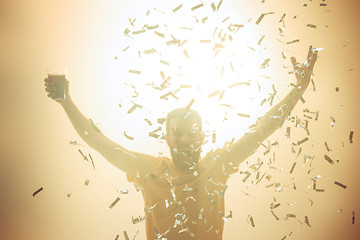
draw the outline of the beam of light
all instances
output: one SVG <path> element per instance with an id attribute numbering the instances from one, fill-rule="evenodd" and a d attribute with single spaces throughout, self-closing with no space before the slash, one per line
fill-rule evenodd
<path id="1" fill-rule="evenodd" d="M 119 87 L 118 91 L 111 91 L 109 97 L 121 103 L 123 107 L 123 114 L 134 102 L 143 106 L 141 114 L 137 113 L 132 115 L 132 124 L 137 126 L 144 125 L 143 118 L 152 116 L 165 117 L 166 113 L 178 107 L 185 107 L 192 99 L 196 100 L 193 107 L 203 118 L 205 132 L 220 131 L 224 132 L 218 139 L 218 146 L 234 137 L 239 137 L 248 130 L 248 126 L 254 123 L 258 117 L 265 113 L 265 108 L 259 106 L 261 100 L 269 96 L 272 80 L 263 79 L 260 75 L 272 75 L 271 69 L 260 69 L 261 65 L 267 57 L 265 48 L 257 43 L 261 34 L 254 23 L 248 23 L 247 19 L 230 18 L 241 14 L 230 11 L 213 11 L 204 7 L 192 12 L 185 2 L 183 7 L 175 13 L 168 7 L 154 8 L 141 12 L 133 16 L 129 16 L 129 22 L 119 31 L 129 31 L 123 35 L 120 42 L 114 42 L 113 49 L 119 49 L 119 44 L 122 48 L 117 64 L 113 65 L 114 71 L 120 69 L 124 72 L 121 80 L 114 78 L 114 86 Z M 170 96 L 166 99 L 159 98 L 170 91 L 177 97 Z M 170 78 L 163 90 L 158 90 L 166 78 Z M 229 26 L 242 25 L 235 32 L 230 30 Z M 247 83 L 232 88 L 228 87 L 238 82 Z M 141 71 L 141 74 L 129 73 L 129 70 Z M 241 118 L 237 113 L 251 116 L 248 118 Z M 143 132 L 147 128 L 136 127 Z M 177 40 L 178 44 L 167 44 Z M 133 34 L 141 30 L 146 30 L 142 33 Z M 147 29 L 157 25 L 155 29 Z M 183 88 L 190 85 L 192 88 Z M 165 60 L 169 65 L 164 64 Z M 228 130 L 235 127 L 235 130 Z"/>

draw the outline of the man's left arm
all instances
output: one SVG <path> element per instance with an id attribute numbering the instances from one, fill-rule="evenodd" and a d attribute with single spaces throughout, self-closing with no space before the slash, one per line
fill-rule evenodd
<path id="1" fill-rule="evenodd" d="M 238 166 L 255 151 L 261 144 L 266 139 L 279 128 L 280 128 L 291 112 L 308 86 L 309 84 L 314 65 L 317 59 L 317 52 L 313 50 L 311 45 L 308 52 L 307 59 L 304 64 L 297 63 L 294 57 L 290 58 L 293 65 L 297 83 L 287 96 L 270 110 L 258 121 L 253 129 L 237 141 L 230 146 L 226 155 L 226 161 L 236 168 Z"/>

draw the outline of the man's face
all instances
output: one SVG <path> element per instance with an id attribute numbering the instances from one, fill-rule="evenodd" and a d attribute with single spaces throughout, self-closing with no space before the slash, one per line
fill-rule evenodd
<path id="1" fill-rule="evenodd" d="M 168 145 L 169 145 L 172 158 L 175 165 L 176 166 L 182 169 L 190 169 L 195 167 L 200 157 L 201 150 L 200 147 L 203 142 L 204 138 L 204 133 L 200 129 L 199 123 L 195 120 L 191 120 L 180 118 L 174 118 L 170 120 L 169 127 L 169 133 L 164 136 Z"/>

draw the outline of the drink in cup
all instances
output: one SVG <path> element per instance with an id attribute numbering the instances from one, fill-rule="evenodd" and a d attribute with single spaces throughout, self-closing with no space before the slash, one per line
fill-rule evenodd
<path id="1" fill-rule="evenodd" d="M 62 67 L 48 67 L 47 70 L 48 79 L 52 82 L 55 83 L 56 91 L 55 89 L 55 94 L 52 98 L 52 99 L 57 100 L 65 99 L 65 77 L 67 69 Z"/>

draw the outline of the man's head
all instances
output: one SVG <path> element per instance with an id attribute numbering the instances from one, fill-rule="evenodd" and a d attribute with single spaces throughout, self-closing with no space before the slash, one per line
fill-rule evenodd
<path id="1" fill-rule="evenodd" d="M 204 140 L 204 133 L 202 132 L 202 128 L 201 117 L 196 111 L 185 108 L 179 108 L 174 110 L 167 115 L 166 126 L 166 133 L 165 137 L 166 141 L 170 148 L 172 159 L 175 165 L 176 166 L 182 169 L 190 169 L 195 167 L 200 157 L 201 149 L 201 145 Z"/>

